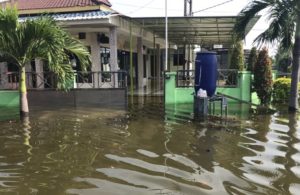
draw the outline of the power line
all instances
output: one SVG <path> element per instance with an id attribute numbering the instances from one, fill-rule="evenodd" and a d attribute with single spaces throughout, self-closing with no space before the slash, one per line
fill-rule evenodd
<path id="1" fill-rule="evenodd" d="M 128 7 L 135 7 L 140 8 L 140 6 L 132 4 L 120 3 L 116 3 L 115 1 L 114 6 L 115 4 Z M 148 9 L 161 10 L 165 10 L 165 8 L 155 7 L 145 7 Z M 168 9 L 168 11 L 182 11 L 182 9 Z"/>
<path id="2" fill-rule="evenodd" d="M 227 0 L 227 1 L 220 3 L 210 7 L 208 7 L 204 9 L 193 12 L 194 13 L 192 14 L 197 13 L 211 9 L 217 7 L 228 3 L 234 1 L 232 0 Z"/>
<path id="3" fill-rule="evenodd" d="M 149 9 L 158 10 L 164 10 L 164 8 L 154 7 L 149 7 L 147 6 L 154 2 L 156 0 L 151 0 L 145 4 L 141 6 L 136 5 L 132 4 L 122 3 L 114 2 L 114 4 L 116 4 L 129 7 L 135 7 L 138 9 L 135 9 L 127 13 L 127 14 L 131 14 L 145 8 Z M 227 0 L 227 1 L 214 5 L 210 7 L 193 12 L 192 13 L 192 14 L 202 12 L 207 10 L 212 9 L 217 7 L 228 3 L 233 1 L 235 0 Z M 183 11 L 180 9 L 168 9 L 168 11 Z M 223 12 L 221 13 L 225 13 L 227 12 Z"/>
<path id="4" fill-rule="evenodd" d="M 128 13 L 126 14 L 131 14 L 144 8 L 151 4 L 151 3 L 155 1 L 156 0 L 150 0 L 150 1 L 136 9 L 131 11 Z"/>

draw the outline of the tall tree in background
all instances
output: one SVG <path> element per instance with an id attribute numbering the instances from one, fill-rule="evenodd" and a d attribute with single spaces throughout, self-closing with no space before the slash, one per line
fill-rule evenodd
<path id="1" fill-rule="evenodd" d="M 233 40 L 232 48 L 230 48 L 229 53 L 229 68 L 234 70 L 243 71 L 244 69 L 244 54 L 243 45 L 242 41 L 237 41 L 234 37 Z M 228 77 L 227 82 L 226 80 L 227 85 L 233 85 L 233 86 L 237 84 L 237 76 L 239 75 L 235 71 L 228 75 Z"/>
<path id="2" fill-rule="evenodd" d="M 243 71 L 244 69 L 244 52 L 243 45 L 242 41 L 236 41 L 235 45 L 234 43 L 233 46 L 232 52 L 231 54 L 230 69 L 236 69 L 240 71 Z"/>
<path id="3" fill-rule="evenodd" d="M 65 89 L 69 87 L 69 83 L 73 81 L 74 76 L 69 57 L 70 55 L 75 56 L 79 60 L 83 70 L 90 64 L 90 56 L 88 50 L 83 44 L 60 28 L 52 18 L 48 17 L 42 17 L 32 20 L 27 20 L 23 22 L 18 22 L 18 15 L 16 9 L 8 9 L 4 10 L 0 10 L 0 57 L 18 65 L 20 78 L 19 79 L 20 105 L 20 112 L 22 117 L 28 115 L 29 111 L 27 96 L 25 65 L 30 63 L 33 59 L 38 58 L 47 61 L 48 69 L 57 75 L 58 81 L 58 88 Z"/>
<path id="4" fill-rule="evenodd" d="M 244 38 L 246 28 L 248 24 L 259 12 L 263 10 L 267 10 L 269 18 L 270 24 L 269 28 L 257 37 L 255 41 L 259 44 L 270 43 L 274 43 L 277 41 L 280 43 L 281 47 L 287 50 L 292 48 L 293 52 L 292 77 L 290 96 L 289 101 L 289 110 L 293 112 L 297 111 L 299 107 L 298 102 L 298 87 L 299 75 L 300 53 L 300 0 L 286 0 L 282 1 L 274 0 L 253 0 L 240 12 L 239 17 L 235 26 L 235 32 L 239 38 Z"/>
<path id="5" fill-rule="evenodd" d="M 284 48 L 280 47 L 279 48 L 277 51 L 275 58 L 276 67 L 278 71 L 286 73 L 288 72 L 292 72 L 290 70 L 292 63 L 292 51 L 290 50 L 285 50 Z"/>
<path id="6" fill-rule="evenodd" d="M 247 71 L 251 71 L 252 72 L 256 63 L 258 55 L 257 56 L 257 51 L 256 47 L 253 47 L 250 52 L 249 58 L 247 66 Z"/>

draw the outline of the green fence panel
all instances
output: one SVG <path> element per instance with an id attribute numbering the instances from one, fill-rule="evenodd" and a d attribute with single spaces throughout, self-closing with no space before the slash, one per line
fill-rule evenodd
<path id="1" fill-rule="evenodd" d="M 14 118 L 16 118 L 19 114 L 19 92 L 17 91 L 7 91 L 3 90 L 5 91 L 0 91 L 0 121 L 3 120 L 8 120 Z"/>

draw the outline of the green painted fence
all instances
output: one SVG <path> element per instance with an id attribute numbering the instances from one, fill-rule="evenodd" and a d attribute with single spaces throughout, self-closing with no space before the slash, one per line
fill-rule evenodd
<path id="1" fill-rule="evenodd" d="M 2 120 L 6 120 L 18 117 L 19 113 L 19 92 L 17 91 L 10 91 L 2 90 L 4 91 L 0 91 L 0 121 Z"/>

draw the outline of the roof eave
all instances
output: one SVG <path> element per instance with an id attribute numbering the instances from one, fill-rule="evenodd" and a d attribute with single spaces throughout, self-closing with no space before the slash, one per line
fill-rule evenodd
<path id="1" fill-rule="evenodd" d="M 50 13 L 60 13 L 65 12 L 63 13 L 72 12 L 89 11 L 96 10 L 100 10 L 100 6 L 98 5 L 94 6 L 90 6 L 80 7 L 81 6 L 73 7 L 60 8 L 44 9 L 36 9 L 22 10 L 18 10 L 18 13 L 21 15 L 37 14 Z"/>

